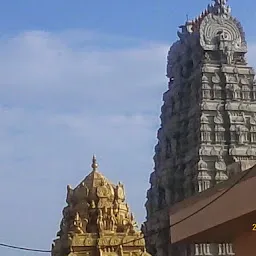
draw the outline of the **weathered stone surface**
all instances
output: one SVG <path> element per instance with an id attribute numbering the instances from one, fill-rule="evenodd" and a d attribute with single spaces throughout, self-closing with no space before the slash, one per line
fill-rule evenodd
<path id="1" fill-rule="evenodd" d="M 215 0 L 200 16 L 193 21 L 186 22 L 178 33 L 179 40 L 172 45 L 168 53 L 167 62 L 167 76 L 169 80 L 168 90 L 164 93 L 161 117 L 161 127 L 158 132 L 158 143 L 155 149 L 155 169 L 151 176 L 151 185 L 147 197 L 147 220 L 145 224 L 144 232 L 156 231 L 160 224 L 168 228 L 169 220 L 163 213 L 164 212 L 168 215 L 168 207 L 185 198 L 209 188 L 217 183 L 227 179 L 235 171 L 242 171 L 245 165 L 256 161 L 256 84 L 254 80 L 254 70 L 247 65 L 245 58 L 247 47 L 244 33 L 241 24 L 231 16 L 231 10 L 226 0 Z M 146 243 L 149 252 L 153 255 L 189 256 L 198 255 L 234 255 L 231 244 L 215 244 L 189 245 L 181 247 L 170 246 L 168 236 L 164 231 L 157 235 L 147 238 Z"/>

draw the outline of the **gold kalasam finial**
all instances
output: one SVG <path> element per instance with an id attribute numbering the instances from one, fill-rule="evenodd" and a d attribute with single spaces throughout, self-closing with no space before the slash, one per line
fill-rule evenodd
<path id="1" fill-rule="evenodd" d="M 97 162 L 96 157 L 94 154 L 92 160 L 92 165 L 91 166 L 93 170 L 93 171 L 97 171 L 98 166 Z"/>

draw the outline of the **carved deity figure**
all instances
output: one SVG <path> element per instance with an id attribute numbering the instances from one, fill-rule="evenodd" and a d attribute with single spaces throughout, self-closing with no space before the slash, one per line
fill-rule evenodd
<path id="1" fill-rule="evenodd" d="M 104 230 L 104 226 L 103 217 L 102 211 L 100 208 L 99 211 L 97 220 L 97 224 L 99 232 L 102 232 Z"/>
<path id="2" fill-rule="evenodd" d="M 218 158 L 216 162 L 215 163 L 215 169 L 218 171 L 226 171 L 226 165 L 224 160 L 222 156 L 223 155 L 218 155 Z"/>
<path id="3" fill-rule="evenodd" d="M 108 217 L 108 230 L 113 231 L 115 231 L 116 225 L 116 220 L 115 216 L 113 212 L 113 209 L 110 208 L 109 214 Z"/>
<path id="4" fill-rule="evenodd" d="M 116 187 L 116 193 L 117 199 L 121 201 L 122 203 L 125 199 L 125 197 L 123 184 L 121 184 L 120 181 Z"/>
<path id="5" fill-rule="evenodd" d="M 240 100 L 241 98 L 241 90 L 239 86 L 235 83 L 231 83 L 233 84 L 227 84 L 226 86 L 227 90 L 231 93 L 231 98 L 234 100 Z"/>
<path id="6" fill-rule="evenodd" d="M 78 212 L 75 214 L 75 218 L 72 224 L 71 230 L 74 232 L 79 234 L 83 234 L 84 233 L 83 226 L 79 213 Z"/>
<path id="7" fill-rule="evenodd" d="M 222 51 L 222 52 L 226 59 L 226 63 L 229 65 L 231 65 L 233 61 L 234 57 L 234 53 L 233 44 L 229 37 L 228 33 L 224 31 L 221 31 L 219 34 L 219 50 Z"/>
<path id="8" fill-rule="evenodd" d="M 95 201 L 93 200 L 92 199 L 90 206 L 91 209 L 95 209 L 96 207 Z"/>
<path id="9" fill-rule="evenodd" d="M 233 61 L 234 55 L 233 47 L 231 43 L 232 42 L 228 42 L 225 48 L 224 52 L 226 56 L 227 62 L 227 64 L 231 65 Z"/>
<path id="10" fill-rule="evenodd" d="M 241 126 L 237 126 L 236 129 L 236 133 L 238 137 L 238 143 L 241 145 L 247 142 L 247 131 L 246 127 L 239 125 Z"/>
<path id="11" fill-rule="evenodd" d="M 216 116 L 214 118 L 214 123 L 217 124 L 223 124 L 224 123 L 223 118 L 219 110 L 215 111 L 217 112 Z"/>
<path id="12" fill-rule="evenodd" d="M 243 85 L 245 86 L 242 86 L 242 99 L 247 101 L 250 100 L 250 89 L 247 85 Z"/>
<path id="13" fill-rule="evenodd" d="M 233 99 L 236 100 L 240 100 L 241 98 L 241 96 L 240 91 L 241 91 L 239 86 L 236 84 L 232 84 Z"/>
<path id="14" fill-rule="evenodd" d="M 109 197 L 111 196 L 111 192 L 108 186 L 108 185 L 105 180 L 102 180 L 101 183 L 101 187 L 100 185 L 97 189 L 97 195 L 99 199 L 98 204 L 98 208 L 103 208 L 104 206 L 109 207 L 110 207 L 111 203 L 109 202 L 108 201 Z"/>
<path id="15" fill-rule="evenodd" d="M 119 204 L 117 200 L 114 200 L 113 207 L 114 214 L 117 214 L 119 210 Z"/>

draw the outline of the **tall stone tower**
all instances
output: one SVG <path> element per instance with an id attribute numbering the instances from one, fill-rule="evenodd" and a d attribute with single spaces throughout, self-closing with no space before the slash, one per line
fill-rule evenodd
<path id="1" fill-rule="evenodd" d="M 151 186 L 147 193 L 147 219 L 143 227 L 143 232 L 148 235 L 146 242 L 148 252 L 155 256 L 160 256 L 229 255 L 234 255 L 232 245 L 224 243 L 217 245 L 208 243 L 204 244 L 189 245 L 177 248 L 170 245 L 169 240 L 169 221 L 168 210 L 170 206 L 194 194 L 202 191 L 228 178 L 232 173 L 228 172 L 231 165 L 254 164 L 256 157 L 256 84 L 254 80 L 254 70 L 247 65 L 245 58 L 247 47 L 244 33 L 241 24 L 231 14 L 231 9 L 227 4 L 227 0 L 215 0 L 199 17 L 182 25 L 178 34 L 179 40 L 172 45 L 168 53 L 167 74 L 169 81 L 169 87 L 163 96 L 164 103 L 161 110 L 161 126 L 158 132 L 158 142 L 156 146 L 154 159 L 155 165 L 154 171 L 149 178 Z M 154 232 L 160 228 L 162 232 Z"/>
<path id="2" fill-rule="evenodd" d="M 63 218 L 60 226 L 60 230 L 57 234 L 58 238 L 54 242 L 52 248 L 52 256 L 127 256 L 131 255 L 142 256 L 150 256 L 145 249 L 145 241 L 141 232 L 136 229 L 136 223 L 132 214 L 125 200 L 124 188 L 121 182 L 115 185 L 106 179 L 97 169 L 97 164 L 94 156 L 92 166 L 92 171 L 77 187 L 73 189 L 69 186 L 67 188 L 67 205 L 63 210 Z"/>

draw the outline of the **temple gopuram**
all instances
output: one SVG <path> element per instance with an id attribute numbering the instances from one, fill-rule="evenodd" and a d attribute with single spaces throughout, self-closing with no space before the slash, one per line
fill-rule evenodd
<path id="1" fill-rule="evenodd" d="M 161 125 L 157 135 L 158 142 L 155 148 L 154 163 L 154 169 L 150 176 L 150 186 L 147 192 L 147 200 L 146 204 L 147 214 L 146 221 L 143 227 L 143 231 L 146 236 L 146 249 L 153 256 L 219 256 L 235 255 L 235 251 L 228 240 L 217 244 L 212 241 L 207 241 L 203 243 L 175 245 L 170 245 L 168 225 L 170 225 L 169 210 L 173 205 L 212 187 L 232 177 L 236 173 L 249 168 L 256 164 L 256 87 L 255 70 L 246 62 L 247 44 L 245 34 L 242 26 L 239 20 L 232 16 L 231 8 L 226 0 L 212 0 L 207 7 L 199 16 L 192 20 L 186 20 L 179 28 L 177 41 L 172 44 L 167 55 L 167 67 L 168 89 L 163 95 L 163 104 L 161 108 Z"/>
<path id="2" fill-rule="evenodd" d="M 92 164 L 92 172 L 74 189 L 67 185 L 67 197 L 66 199 L 67 205 L 63 210 L 63 217 L 60 226 L 60 230 L 57 234 L 58 238 L 54 240 L 52 247 L 52 256 L 118 256 L 150 256 L 145 250 L 145 241 L 141 232 L 137 230 L 137 225 L 133 215 L 130 211 L 129 207 L 125 201 L 125 197 L 124 186 L 119 182 L 116 186 L 108 180 L 97 170 L 98 166 L 95 157 L 93 157 Z"/>

